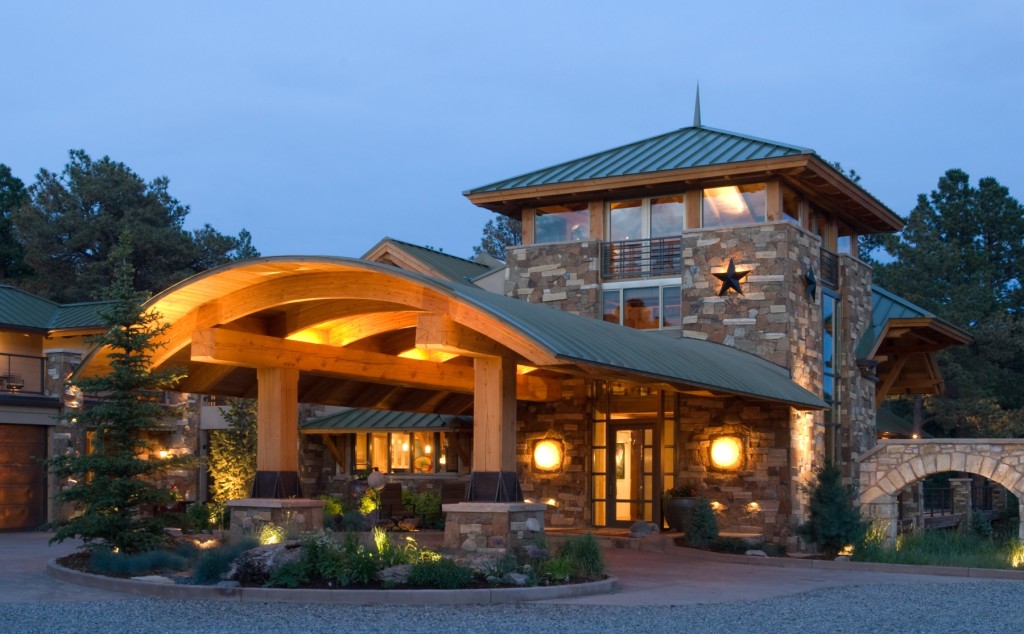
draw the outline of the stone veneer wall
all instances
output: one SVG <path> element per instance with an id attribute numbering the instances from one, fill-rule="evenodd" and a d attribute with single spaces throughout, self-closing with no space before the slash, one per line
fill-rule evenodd
<path id="1" fill-rule="evenodd" d="M 549 404 L 539 403 L 519 406 L 517 429 L 517 461 L 524 498 L 543 503 L 554 500 L 546 515 L 548 524 L 553 527 L 582 527 L 591 525 L 590 485 L 587 468 L 591 445 L 591 415 L 587 399 L 589 384 L 582 378 L 563 379 L 563 397 L 561 401 Z M 531 461 L 534 443 L 546 437 L 563 441 L 564 456 L 562 470 L 550 473 L 535 469 Z"/>
<path id="2" fill-rule="evenodd" d="M 510 247 L 507 251 L 505 295 L 539 304 L 546 304 L 571 313 L 594 317 L 600 314 L 599 272 L 600 268 L 600 241 L 587 241 Z"/>
<path id="3" fill-rule="evenodd" d="M 675 473 L 677 482 L 694 479 L 702 482 L 702 494 L 723 506 L 719 511 L 719 528 L 724 532 L 747 532 L 762 533 L 767 541 L 785 543 L 793 540 L 793 485 L 795 474 L 789 460 L 789 408 L 783 405 L 727 399 L 682 398 Z M 710 463 L 710 444 L 719 435 L 738 435 L 745 440 L 746 460 L 739 470 L 727 472 L 715 470 Z"/>
<path id="4" fill-rule="evenodd" d="M 837 376 L 838 393 L 837 419 L 841 425 L 838 436 L 841 465 L 845 483 L 855 485 L 859 479 L 860 455 L 875 446 L 877 435 L 875 420 L 875 382 L 862 375 L 856 363 L 856 348 L 866 330 L 870 327 L 872 314 L 872 268 L 851 256 L 840 256 L 839 289 L 841 299 L 840 336 L 841 348 Z"/>
<path id="5" fill-rule="evenodd" d="M 778 222 L 722 229 L 687 232 L 683 235 L 682 316 L 682 336 L 722 343 L 752 353 L 788 369 L 794 382 L 815 394 L 822 394 L 823 376 L 820 287 L 813 301 L 807 294 L 806 276 L 811 270 L 820 281 L 820 241 L 818 237 L 790 223 Z M 775 528 L 778 537 L 789 539 L 788 530 L 806 519 L 806 485 L 815 466 L 821 463 L 824 451 L 823 415 L 819 412 L 789 411 L 782 418 L 787 421 L 789 509 L 786 515 L 789 528 Z M 717 295 L 722 283 L 712 274 L 725 271 L 731 258 L 737 270 L 750 272 L 742 281 L 743 294 Z"/>

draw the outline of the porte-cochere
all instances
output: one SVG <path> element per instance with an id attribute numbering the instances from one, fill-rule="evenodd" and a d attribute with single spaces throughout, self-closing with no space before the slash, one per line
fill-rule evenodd
<path id="1" fill-rule="evenodd" d="M 903 488 L 930 475 L 953 471 L 970 473 L 984 477 L 1002 486 L 1020 499 L 1024 498 L 1024 439 L 918 439 L 914 440 L 882 440 L 860 458 L 860 504 L 862 517 L 888 522 L 888 538 L 895 539 L 897 529 L 898 511 L 897 496 Z M 1018 529 L 1018 537 L 1024 542 L 1024 520 Z M 1024 519 L 1024 504 L 1020 513 Z"/>

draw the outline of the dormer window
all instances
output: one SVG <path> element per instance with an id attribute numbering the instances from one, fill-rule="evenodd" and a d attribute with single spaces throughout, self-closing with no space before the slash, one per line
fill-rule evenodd
<path id="1" fill-rule="evenodd" d="M 755 184 L 737 185 L 703 189 L 702 228 L 716 228 L 765 222 L 767 205 L 766 186 L 763 182 Z"/>

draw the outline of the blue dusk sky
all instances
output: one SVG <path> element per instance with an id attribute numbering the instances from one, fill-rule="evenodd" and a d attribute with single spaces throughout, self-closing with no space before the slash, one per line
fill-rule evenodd
<path id="1" fill-rule="evenodd" d="M 692 124 L 695 85 L 700 84 L 703 124 L 808 148 L 863 175 L 861 185 L 903 216 L 948 168 L 962 168 L 976 179 L 994 176 L 1020 200 L 1024 194 L 1024 0 L 801 2 L 287 2 L 0 2 L 4 25 L 0 46 L 4 63 L 0 124 L 0 160 L 28 185 L 40 168 L 60 171 L 71 148 L 123 162 L 147 180 L 167 175 L 172 195 L 191 207 L 187 228 L 208 224 L 233 235 L 245 226 L 264 255 L 361 255 L 384 236 L 432 246 L 467 257 L 491 214 L 466 201 L 464 190 Z"/>

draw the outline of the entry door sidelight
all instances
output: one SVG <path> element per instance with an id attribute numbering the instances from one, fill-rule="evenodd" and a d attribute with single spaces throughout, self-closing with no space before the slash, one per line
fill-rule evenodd
<path id="1" fill-rule="evenodd" d="M 653 423 L 612 424 L 608 426 L 608 437 L 607 496 L 609 512 L 607 526 L 628 526 L 639 520 L 654 521 L 655 484 L 660 462 L 655 439 L 655 427 Z"/>

